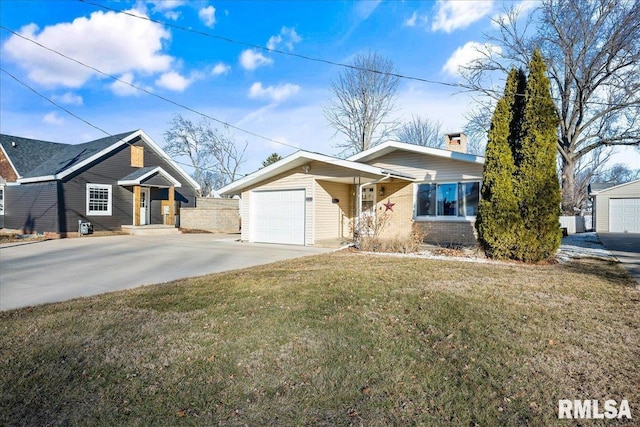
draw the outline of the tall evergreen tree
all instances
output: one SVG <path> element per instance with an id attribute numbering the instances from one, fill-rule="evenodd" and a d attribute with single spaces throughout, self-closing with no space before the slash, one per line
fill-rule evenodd
<path id="1" fill-rule="evenodd" d="M 529 262 L 535 262 L 549 258 L 554 255 L 560 245 L 561 235 L 559 220 L 561 197 L 559 181 L 556 170 L 557 135 L 559 122 L 550 92 L 550 83 L 546 75 L 546 67 L 539 51 L 535 50 L 529 65 L 529 75 L 527 80 L 521 138 L 516 149 L 516 172 L 515 193 L 520 205 L 520 212 L 524 225 L 518 238 L 519 248 L 516 258 Z"/>
<path id="2" fill-rule="evenodd" d="M 480 245 L 489 257 L 499 259 L 512 259 L 518 245 L 517 240 L 522 231 L 523 223 L 520 215 L 518 201 L 514 192 L 514 178 L 516 167 L 514 159 L 520 139 L 523 107 L 523 97 L 518 95 L 524 92 L 526 81 L 524 73 L 520 70 L 511 69 L 506 83 L 504 95 L 497 103 L 490 127 L 485 155 L 482 190 L 475 224 L 477 229 Z"/>

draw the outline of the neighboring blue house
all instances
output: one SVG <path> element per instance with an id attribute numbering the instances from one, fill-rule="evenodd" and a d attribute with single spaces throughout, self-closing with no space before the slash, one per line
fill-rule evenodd
<path id="1" fill-rule="evenodd" d="M 80 144 L 67 144 L 30 139 L 0 134 L 0 227 L 27 233 L 45 233 L 63 237 L 78 233 L 78 222 L 90 222 L 96 231 L 118 230 L 124 225 L 142 226 L 152 224 L 179 225 L 180 207 L 194 207 L 199 185 L 148 136 L 141 129 Z"/>

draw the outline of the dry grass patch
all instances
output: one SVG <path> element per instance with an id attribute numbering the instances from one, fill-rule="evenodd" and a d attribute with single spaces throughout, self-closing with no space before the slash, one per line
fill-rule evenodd
<path id="1" fill-rule="evenodd" d="M 57 304 L 0 313 L 0 425 L 375 425 L 549 425 L 557 423 L 557 399 L 628 399 L 635 419 L 640 416 L 640 294 L 629 275 L 617 265 L 598 260 L 541 266 L 461 263 L 410 258 L 367 256 L 347 252 L 317 256 Z"/>

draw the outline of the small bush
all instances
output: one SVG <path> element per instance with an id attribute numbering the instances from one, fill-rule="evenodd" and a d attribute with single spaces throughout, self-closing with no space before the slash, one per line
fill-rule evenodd
<path id="1" fill-rule="evenodd" d="M 414 253 L 419 251 L 424 240 L 424 235 L 417 230 L 413 230 L 411 234 L 407 236 L 388 239 L 384 239 L 377 237 L 363 236 L 360 241 L 359 249 L 364 251 L 373 252 L 402 253 Z"/>

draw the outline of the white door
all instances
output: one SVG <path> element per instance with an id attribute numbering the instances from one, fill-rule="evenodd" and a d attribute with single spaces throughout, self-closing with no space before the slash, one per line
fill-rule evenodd
<path id="1" fill-rule="evenodd" d="M 305 245 L 305 190 L 280 190 L 278 191 L 264 191 L 252 192 L 250 198 L 250 242 L 256 242 L 286 244 Z"/>
<path id="2" fill-rule="evenodd" d="M 150 218 L 150 207 L 149 209 L 150 201 L 150 192 L 149 188 L 141 188 L 140 201 L 140 225 L 146 225 L 150 223 L 149 216 Z"/>
<path id="3" fill-rule="evenodd" d="M 361 211 L 360 216 L 358 219 L 358 230 L 360 234 L 371 236 L 375 234 L 376 228 L 376 186 L 374 185 L 366 186 L 361 189 Z"/>
<path id="4" fill-rule="evenodd" d="M 617 232 L 640 233 L 640 198 L 629 198 L 627 199 L 609 199 L 609 232 Z"/>

